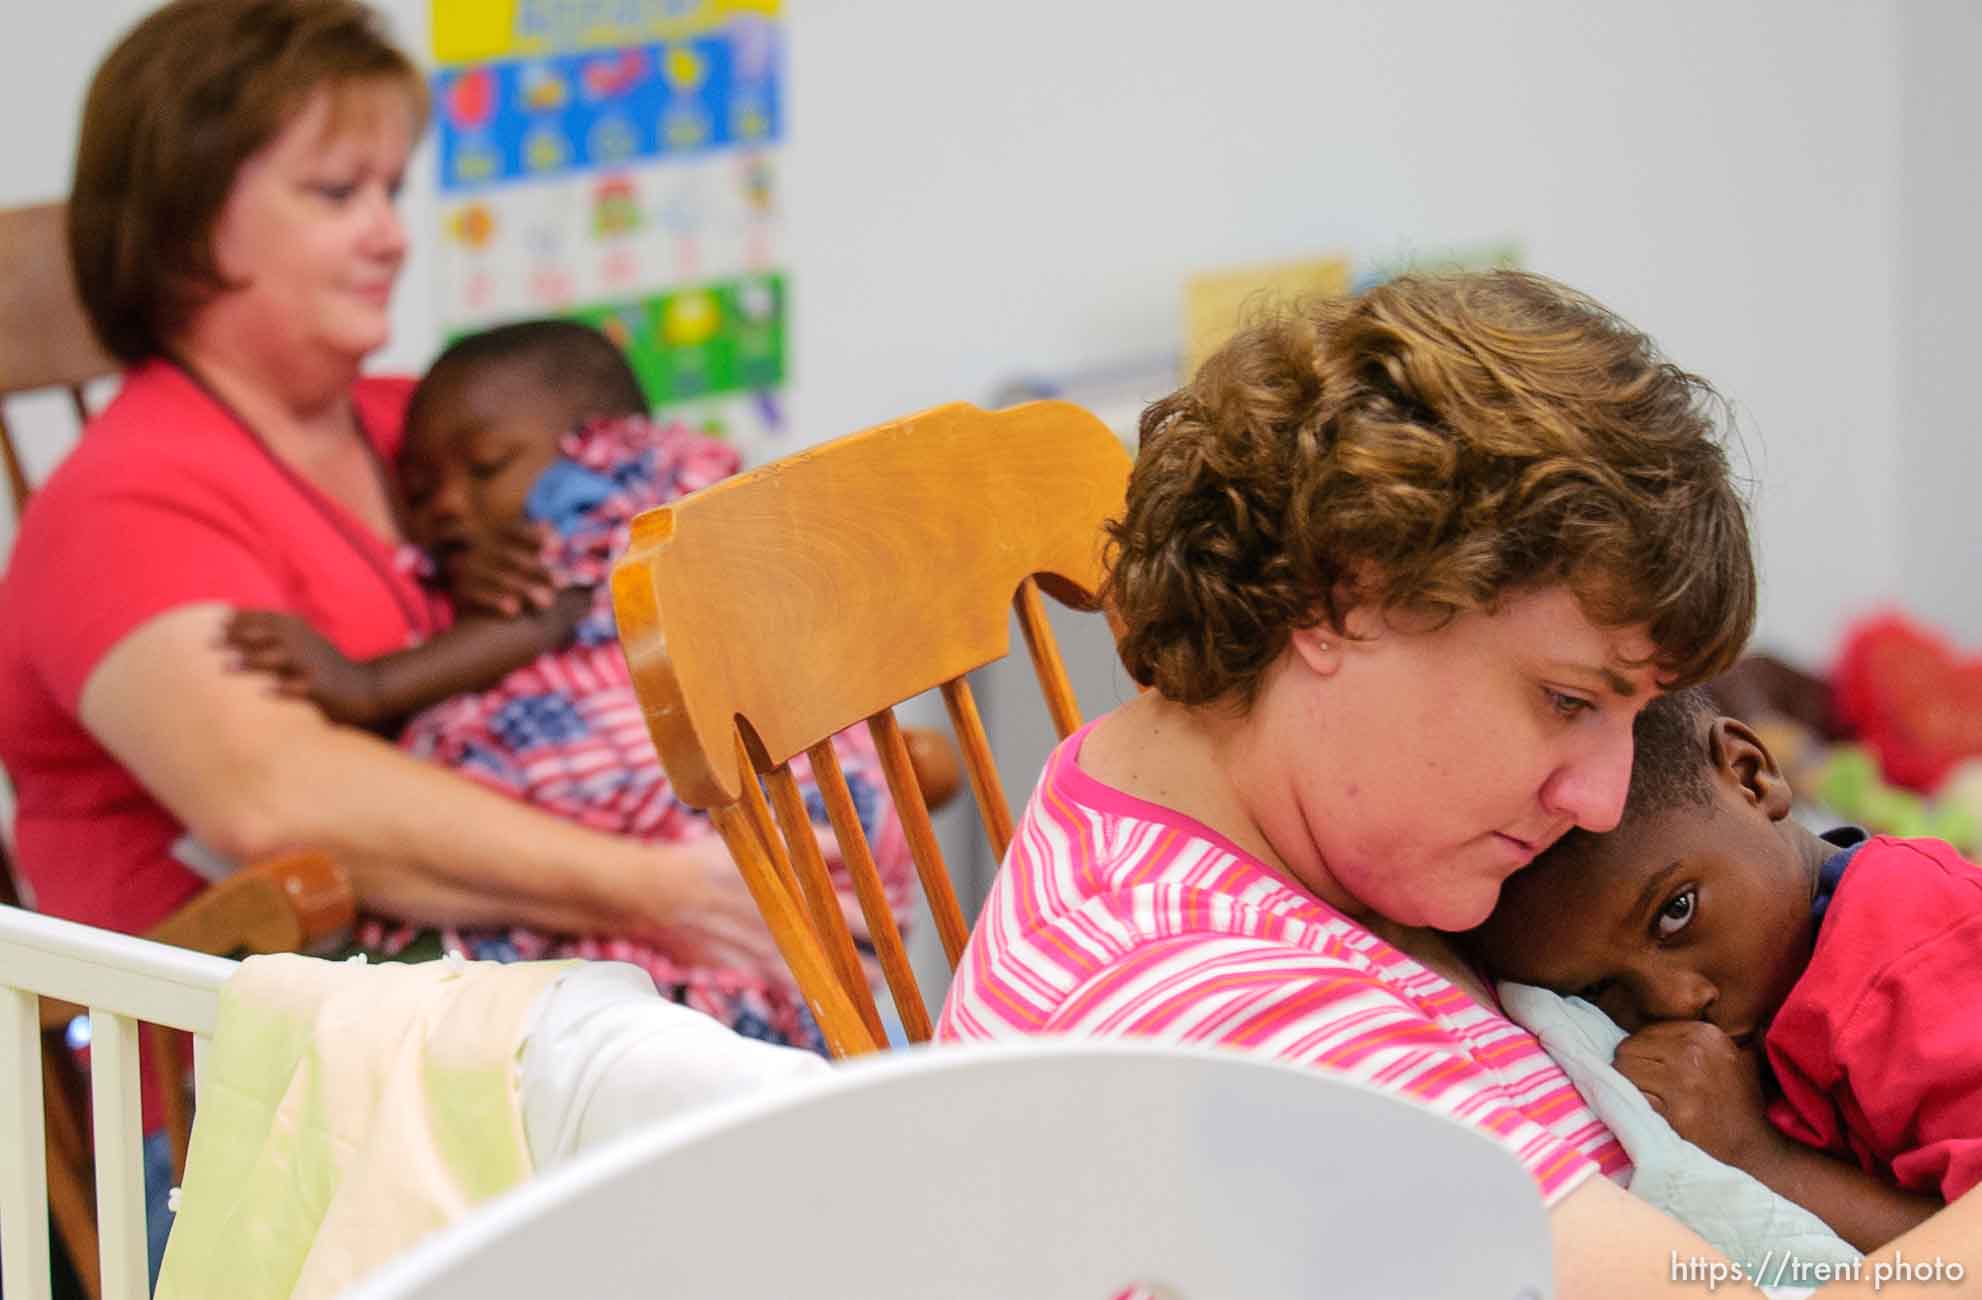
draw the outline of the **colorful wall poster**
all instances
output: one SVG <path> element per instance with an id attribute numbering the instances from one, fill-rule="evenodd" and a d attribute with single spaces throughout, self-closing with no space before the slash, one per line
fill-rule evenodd
<path id="1" fill-rule="evenodd" d="M 1237 332 L 1246 319 L 1247 312 L 1259 306 L 1281 303 L 1315 295 L 1336 296 L 1350 291 L 1350 264 L 1344 256 L 1325 256 L 1218 269 L 1191 276 L 1185 283 L 1183 376 L 1193 375 L 1202 361 Z"/>
<path id="2" fill-rule="evenodd" d="M 777 0 L 432 0 L 440 222 L 439 311 L 449 337 L 516 318 L 562 315 L 599 325 L 625 349 L 655 408 L 737 441 L 748 460 L 778 454 L 784 421 L 787 272 L 782 261 L 777 183 L 783 122 L 783 29 Z"/>
<path id="3" fill-rule="evenodd" d="M 1361 292 L 1407 272 L 1426 273 L 1497 268 L 1514 269 L 1522 265 L 1521 243 L 1512 239 L 1424 249 L 1406 248 L 1386 256 L 1357 260 L 1345 253 L 1215 269 L 1190 276 L 1184 284 L 1184 345 L 1181 378 L 1188 380 L 1207 357 L 1256 314 L 1312 297 L 1331 297 Z"/>
<path id="4" fill-rule="evenodd" d="M 1440 246 L 1402 251 L 1387 257 L 1374 259 L 1356 274 L 1352 291 L 1358 293 L 1394 277 L 1407 273 L 1433 273 L 1467 270 L 1518 269 L 1523 265 L 1522 247 L 1518 241 L 1512 239 L 1451 246 Z"/>

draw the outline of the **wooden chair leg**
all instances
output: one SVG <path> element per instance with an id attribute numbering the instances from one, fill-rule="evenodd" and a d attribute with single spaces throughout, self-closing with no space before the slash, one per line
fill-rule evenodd
<path id="1" fill-rule="evenodd" d="M 190 1100 L 185 1084 L 187 1076 L 185 1038 L 178 1032 L 152 1023 L 142 1026 L 146 1047 L 152 1054 L 151 1070 L 160 1083 L 163 1125 L 171 1155 L 174 1186 L 183 1181 L 186 1156 L 189 1147 L 192 1118 Z"/>
<path id="2" fill-rule="evenodd" d="M 89 1300 L 100 1297 L 99 1250 L 89 1140 L 83 1118 L 87 1113 L 87 1100 L 63 1039 L 51 1034 L 43 1042 L 43 1075 L 48 1203 L 58 1236 L 68 1256 L 79 1285 Z"/>

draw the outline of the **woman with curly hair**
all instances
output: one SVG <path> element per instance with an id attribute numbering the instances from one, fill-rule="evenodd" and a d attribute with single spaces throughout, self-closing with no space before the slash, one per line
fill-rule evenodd
<path id="1" fill-rule="evenodd" d="M 1708 678 L 1731 664 L 1751 630 L 1757 592 L 1746 513 L 1718 435 L 1716 395 L 1598 303 L 1538 276 L 1499 272 L 1391 281 L 1353 299 L 1321 302 L 1248 328 L 1204 364 L 1190 384 L 1146 410 L 1124 516 L 1113 524 L 1107 598 L 1122 620 L 1121 657 L 1145 692 L 1069 737 L 1050 758 L 960 966 L 938 1034 L 967 1041 L 1037 1034 L 1132 1036 L 1243 1047 L 1345 1076 L 1412 1100 L 1489 1134 L 1529 1168 L 1551 1213 L 1562 1296 L 1665 1292 L 1667 1252 L 1712 1258 L 1703 1241 L 1613 1184 L 1630 1161 L 1531 1036 L 1503 1016 L 1488 984 L 1449 939 L 1487 917 L 1505 880 L 1573 826 L 1601 832 L 1618 823 L 1631 773 L 1634 717 L 1659 693 Z M 1910 1253 L 1972 1238 L 1982 1201 L 1962 1202 L 1902 1242 Z"/>

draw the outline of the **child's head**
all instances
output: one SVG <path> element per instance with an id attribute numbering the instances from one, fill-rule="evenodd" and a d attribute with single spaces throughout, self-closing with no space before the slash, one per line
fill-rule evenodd
<path id="1" fill-rule="evenodd" d="M 412 395 L 400 461 L 401 479 L 411 511 L 414 538 L 445 564 L 447 554 L 520 519 L 531 487 L 557 455 L 561 435 L 590 421 L 648 413 L 640 383 L 618 347 L 596 329 L 568 320 L 537 320 L 502 326 L 457 340 L 435 361 Z"/>
<path id="2" fill-rule="evenodd" d="M 1574 830 L 1505 884 L 1495 912 L 1469 939 L 1495 976 L 1585 996 L 1629 1030 L 1658 1019 L 1706 1019 L 1743 1042 L 1758 1037 L 1807 965 L 1814 929 L 1810 907 L 1826 844 L 1788 818 L 1791 794 L 1766 746 L 1739 720 L 1718 716 L 1710 697 L 1697 688 L 1658 699 L 1641 714 L 1636 727 L 1634 768 L 1623 821 L 1605 835 Z"/>

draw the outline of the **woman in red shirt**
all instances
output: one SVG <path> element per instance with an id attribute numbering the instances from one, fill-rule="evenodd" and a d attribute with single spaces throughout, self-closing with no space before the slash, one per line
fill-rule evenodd
<path id="1" fill-rule="evenodd" d="M 300 614 L 350 656 L 376 655 L 428 634 L 444 616 L 402 562 L 404 538 L 389 474 L 408 385 L 360 376 L 363 360 L 387 341 L 390 297 L 408 249 L 395 201 L 427 108 L 424 80 L 355 0 L 180 0 L 139 23 L 100 68 L 87 100 L 68 220 L 82 299 L 103 342 L 129 367 L 122 390 L 27 508 L 0 596 L 0 759 L 17 788 L 19 862 L 40 908 L 127 932 L 150 926 L 203 887 L 189 861 L 248 861 L 298 846 L 328 850 L 349 869 L 367 908 L 421 923 L 502 923 L 651 936 L 706 962 L 773 960 L 767 935 L 719 842 L 657 847 L 589 831 L 498 796 L 231 670 L 220 636 L 230 609 L 255 606 Z M 516 589 L 548 598 L 523 571 Z"/>

